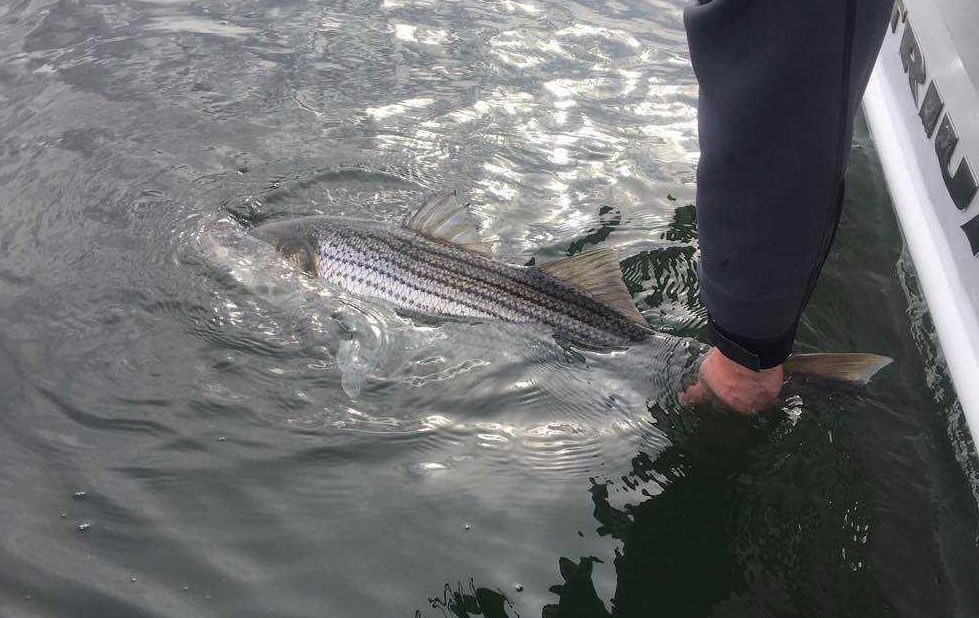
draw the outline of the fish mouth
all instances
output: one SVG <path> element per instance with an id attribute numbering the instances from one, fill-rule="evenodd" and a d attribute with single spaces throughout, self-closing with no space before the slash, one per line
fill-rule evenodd
<path id="1" fill-rule="evenodd" d="M 272 245 L 250 234 L 248 230 L 232 220 L 221 218 L 206 222 L 199 229 L 196 235 L 198 247 L 210 262 L 235 269 L 248 268 L 252 270 L 273 267 L 282 261 L 282 255 L 277 253 Z"/>
<path id="2" fill-rule="evenodd" d="M 239 225 L 227 219 L 214 219 L 201 226 L 196 235 L 196 240 L 201 249 L 208 254 L 218 257 L 226 257 L 231 250 L 242 242 L 242 237 L 247 236 L 246 231 Z"/>

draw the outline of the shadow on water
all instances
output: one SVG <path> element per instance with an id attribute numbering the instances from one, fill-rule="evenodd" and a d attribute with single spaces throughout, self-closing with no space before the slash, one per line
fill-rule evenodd
<path id="1" fill-rule="evenodd" d="M 706 310 L 699 299 L 695 257 L 696 253 L 696 213 L 693 203 L 675 208 L 671 221 L 659 238 L 663 246 L 655 250 L 643 251 L 627 258 L 621 264 L 624 278 L 639 307 L 654 329 L 680 336 L 697 337 L 701 335 L 706 324 Z"/>
<path id="2" fill-rule="evenodd" d="M 633 461 L 633 472 L 619 483 L 597 483 L 591 488 L 600 533 L 622 542 L 615 559 L 617 586 L 612 602 L 612 616 L 678 616 L 743 615 L 806 611 L 811 615 L 860 616 L 891 614 L 866 569 L 866 548 L 869 525 L 861 505 L 867 500 L 858 476 L 860 470 L 851 463 L 844 448 L 834 442 L 834 411 L 803 410 L 800 406 L 752 417 L 710 412 L 684 413 L 682 425 L 669 432 L 675 443 L 654 459 L 640 452 Z M 646 497 L 642 502 L 615 508 L 611 493 L 622 492 Z M 608 613 L 580 613 L 573 606 L 553 616 L 602 616 Z M 666 423 L 670 414 L 660 412 Z"/>
<path id="3" fill-rule="evenodd" d="M 658 234 L 657 247 L 627 256 L 620 264 L 625 282 L 637 305 L 654 329 L 679 336 L 697 337 L 701 335 L 706 324 L 706 311 L 699 298 L 695 258 L 697 250 L 696 210 L 692 203 L 674 208 L 670 221 L 664 230 Z M 566 255 L 574 255 L 605 242 L 622 223 L 622 212 L 606 204 L 598 210 L 598 225 L 588 230 L 579 238 L 569 244 Z M 675 202 L 671 194 L 668 199 Z"/>
<path id="4" fill-rule="evenodd" d="M 432 608 L 439 610 L 447 617 L 466 618 L 482 617 L 487 618 L 509 618 L 516 615 L 513 611 L 513 602 L 502 592 L 483 587 L 477 587 L 472 581 L 466 586 L 460 583 L 454 589 L 447 584 L 444 590 L 442 596 L 430 598 L 429 602 Z M 416 612 L 416 618 L 421 618 L 421 612 Z"/>
<path id="5" fill-rule="evenodd" d="M 819 385 L 799 384 L 784 408 L 749 417 L 705 410 L 672 410 L 657 404 L 651 412 L 674 442 L 655 457 L 640 450 L 633 459 L 631 472 L 617 480 L 593 478 L 590 491 L 598 535 L 617 541 L 613 562 L 617 585 L 607 607 L 593 581 L 593 570 L 605 562 L 596 556 L 562 557 L 557 563 L 562 582 L 549 588 L 559 599 L 541 609 L 542 618 L 675 617 L 782 615 L 841 616 L 897 616 L 868 569 L 868 542 L 871 526 L 867 505 L 868 495 L 858 467 L 848 454 L 841 414 L 861 407 L 856 393 L 841 392 L 823 410 L 803 406 L 803 399 L 820 400 Z M 469 588 L 446 589 L 445 595 L 429 602 L 447 616 L 499 618 L 517 616 L 506 594 L 470 584 Z"/>

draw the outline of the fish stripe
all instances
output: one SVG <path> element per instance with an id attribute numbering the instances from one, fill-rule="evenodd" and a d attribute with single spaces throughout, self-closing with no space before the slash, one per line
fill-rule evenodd
<path id="1" fill-rule="evenodd" d="M 306 217 L 257 227 L 252 233 L 280 248 L 299 245 L 315 247 L 317 276 L 325 282 L 355 294 L 379 298 L 403 308 L 438 316 L 540 323 L 577 342 L 602 347 L 623 345 L 646 337 L 648 332 L 614 309 L 572 286 L 538 269 L 510 265 L 454 245 L 429 239 L 403 228 L 385 228 L 380 224 L 344 220 L 326 217 Z"/>

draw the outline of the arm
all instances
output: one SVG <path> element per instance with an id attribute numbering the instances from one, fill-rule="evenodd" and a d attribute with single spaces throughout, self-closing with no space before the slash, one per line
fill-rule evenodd
<path id="1" fill-rule="evenodd" d="M 875 59 L 891 10 L 891 0 L 703 0 L 685 10 L 685 21 L 693 66 L 700 84 L 699 127 L 701 158 L 698 170 L 697 209 L 701 254 L 699 273 L 701 295 L 709 313 L 709 326 L 715 347 L 702 367 L 700 385 L 739 410 L 747 400 L 754 408 L 762 398 L 774 403 L 781 383 L 781 365 L 791 352 L 797 326 L 830 247 L 839 218 L 843 192 L 843 178 L 851 143 L 853 119 Z"/>

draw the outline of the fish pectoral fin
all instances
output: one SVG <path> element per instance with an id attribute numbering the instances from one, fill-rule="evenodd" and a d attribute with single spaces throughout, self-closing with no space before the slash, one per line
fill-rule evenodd
<path id="1" fill-rule="evenodd" d="M 814 353 L 812 354 L 794 354 L 785 361 L 783 369 L 788 374 L 804 375 L 820 379 L 848 383 L 860 386 L 866 385 L 876 373 L 891 363 L 893 359 L 880 355 L 864 353 Z"/>
<path id="2" fill-rule="evenodd" d="M 419 208 L 407 214 L 402 222 L 402 226 L 429 238 L 453 244 L 478 253 L 491 254 L 494 247 L 491 240 L 480 235 L 480 222 L 467 205 L 461 205 L 458 201 L 456 191 L 433 195 Z"/>
<path id="3" fill-rule="evenodd" d="M 634 305 L 632 298 L 622 278 L 621 268 L 613 253 L 607 249 L 597 249 L 543 264 L 536 267 L 548 274 L 567 283 L 615 309 L 631 321 L 648 329 L 648 324 Z"/>

